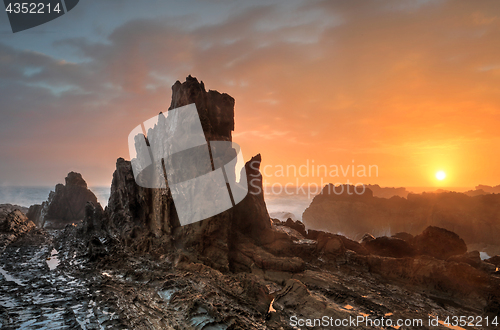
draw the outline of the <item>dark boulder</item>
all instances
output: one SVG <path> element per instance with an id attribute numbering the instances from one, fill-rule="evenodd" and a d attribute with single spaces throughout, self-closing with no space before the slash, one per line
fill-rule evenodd
<path id="1" fill-rule="evenodd" d="M 4 218 L 0 220 L 0 232 L 18 235 L 19 234 L 23 233 L 32 229 L 35 227 L 34 223 L 27 218 L 20 210 L 15 210 L 7 214 Z"/>
<path id="2" fill-rule="evenodd" d="M 320 251 L 322 250 L 325 242 L 331 238 L 335 238 L 341 241 L 344 249 L 353 251 L 361 255 L 366 255 L 370 253 L 367 250 L 363 245 L 344 236 L 330 233 L 322 231 L 309 230 L 307 234 L 306 238 L 311 240 L 315 240 L 318 242 L 317 246 L 317 250 Z M 344 250 L 341 250 L 340 253 L 344 253 Z"/>
<path id="3" fill-rule="evenodd" d="M 338 235 L 341 239 L 343 241 L 344 247 L 348 250 L 350 250 L 356 252 L 356 253 L 361 255 L 365 255 L 369 254 L 369 251 L 361 244 L 344 236 L 340 235 Z"/>
<path id="4" fill-rule="evenodd" d="M 470 297 L 481 292 L 485 292 L 489 289 L 490 281 L 488 274 L 481 270 L 474 268 L 467 264 L 443 261 L 429 256 L 418 256 L 414 258 L 391 258 L 371 255 L 369 256 L 358 256 L 357 258 L 365 261 L 368 265 L 370 272 L 379 274 L 389 280 L 401 280 L 416 286 L 420 286 L 429 289 L 456 295 L 460 293 Z"/>
<path id="5" fill-rule="evenodd" d="M 462 262 L 470 265 L 475 268 L 479 268 L 482 264 L 479 251 L 472 251 L 464 254 L 451 256 L 446 260 L 456 262 Z"/>
<path id="6" fill-rule="evenodd" d="M 95 205 L 91 202 L 87 202 L 85 209 L 84 229 L 86 233 L 90 233 L 94 231 L 101 231 L 103 223 L 104 223 L 103 218 L 104 212 L 100 204 Z"/>
<path id="7" fill-rule="evenodd" d="M 0 214 L 0 252 L 9 244 L 21 236 L 27 233 L 36 228 L 35 224 L 31 221 L 20 211 L 20 210 L 16 209 L 11 212 L 5 215 Z"/>
<path id="8" fill-rule="evenodd" d="M 492 264 L 496 266 L 496 267 L 500 267 L 500 256 L 498 255 L 485 260 L 484 261 Z"/>
<path id="9" fill-rule="evenodd" d="M 464 241 L 455 233 L 445 229 L 433 226 L 429 226 L 421 234 L 416 236 L 414 240 L 414 247 L 419 255 L 428 255 L 438 259 L 445 260 L 454 255 L 461 255 L 467 252 L 467 247 Z"/>
<path id="10" fill-rule="evenodd" d="M 290 218 L 288 218 L 284 224 L 284 225 L 297 231 L 300 233 L 305 237 L 307 234 L 305 228 L 305 226 L 300 220 L 294 221 Z"/>
<path id="11" fill-rule="evenodd" d="M 401 239 L 383 236 L 375 239 L 364 242 L 363 245 L 371 254 L 387 257 L 398 258 L 411 257 L 415 255 L 415 251 L 414 250 L 409 243 Z"/>
<path id="12" fill-rule="evenodd" d="M 272 224 L 276 226 L 283 226 L 284 224 L 283 222 L 276 218 L 272 218 L 270 219 Z"/>
<path id="13" fill-rule="evenodd" d="M 317 239 L 317 250 L 319 253 L 323 253 L 330 256 L 339 256 L 344 254 L 346 250 L 343 242 L 341 238 L 337 235 L 326 233 L 321 233 Z"/>
<path id="14" fill-rule="evenodd" d="M 31 205 L 25 215 L 39 227 L 43 227 L 42 218 L 43 220 L 42 211 L 47 209 L 48 203 L 46 202 L 41 203 L 43 204 L 37 204 Z"/>

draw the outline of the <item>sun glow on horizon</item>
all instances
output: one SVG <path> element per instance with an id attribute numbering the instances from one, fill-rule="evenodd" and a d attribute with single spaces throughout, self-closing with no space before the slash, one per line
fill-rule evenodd
<path id="1" fill-rule="evenodd" d="M 435 176 L 436 176 L 436 178 L 440 181 L 444 180 L 446 177 L 446 173 L 443 171 L 438 171 Z"/>

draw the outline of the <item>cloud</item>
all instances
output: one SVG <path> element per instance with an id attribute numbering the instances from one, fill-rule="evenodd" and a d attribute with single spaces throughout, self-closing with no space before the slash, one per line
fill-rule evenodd
<path id="1" fill-rule="evenodd" d="M 400 162 L 403 169 L 413 157 L 411 146 L 442 141 L 450 141 L 459 136 L 468 141 L 466 150 L 476 155 L 478 145 L 498 136 L 497 129 L 500 112 L 498 45 L 500 34 L 500 14 L 495 2 L 405 1 L 350 2 L 329 0 L 286 3 L 277 1 L 271 4 L 247 5 L 227 3 L 229 17 L 215 20 L 196 20 L 196 15 L 182 15 L 168 20 L 141 14 L 141 19 L 125 21 L 102 39 L 90 35 L 58 40 L 53 49 L 70 49 L 79 61 L 67 61 L 44 54 L 0 44 L 0 93 L 2 118 L 0 151 L 8 160 L 0 164 L 0 182 L 10 177 L 23 182 L 39 180 L 36 170 L 30 175 L 17 171 L 17 164 L 24 162 L 36 164 L 49 181 L 71 166 L 81 166 L 95 182 L 109 181 L 115 158 L 127 155 L 126 137 L 129 130 L 152 115 L 167 109 L 170 103 L 170 85 L 190 74 L 203 80 L 208 88 L 228 93 L 236 98 L 236 137 L 241 140 L 246 156 L 262 151 L 266 163 L 300 162 L 302 158 L 319 157 L 325 162 L 340 163 L 354 155 L 382 162 L 380 167 L 383 172 L 383 157 L 370 151 L 383 150 L 382 154 L 392 153 L 391 162 Z M 439 148 L 428 147 L 414 151 L 432 159 Z M 410 175 L 400 171 L 394 180 L 414 185 Z M 491 177 L 499 182 L 500 175 L 491 172 Z M 500 163 L 498 157 L 492 156 L 492 162 Z"/>

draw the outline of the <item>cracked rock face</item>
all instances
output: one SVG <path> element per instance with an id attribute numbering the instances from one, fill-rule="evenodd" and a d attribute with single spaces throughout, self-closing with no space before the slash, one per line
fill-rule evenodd
<path id="1" fill-rule="evenodd" d="M 0 231 L 6 233 L 21 234 L 19 233 L 25 232 L 33 228 L 34 228 L 34 223 L 27 218 L 24 213 L 19 210 L 14 210 L 6 216 L 4 220 L 0 224 Z"/>
<path id="2" fill-rule="evenodd" d="M 181 83 L 178 80 L 172 87 L 172 100 L 169 110 L 181 107 L 192 103 L 196 104 L 203 130 L 208 141 L 232 141 L 231 134 L 234 129 L 234 109 L 235 101 L 232 97 L 225 93 L 221 93 L 212 90 L 206 91 L 203 82 L 200 82 L 195 78 L 188 76 L 185 82 Z"/>
<path id="3" fill-rule="evenodd" d="M 102 222 L 102 228 L 110 235 L 117 238 L 126 246 L 136 251 L 158 255 L 176 252 L 179 258 L 203 263 L 216 269 L 228 271 L 232 262 L 229 251 L 234 249 L 236 243 L 234 239 L 238 234 L 250 237 L 259 245 L 270 243 L 275 240 L 264 199 L 262 187 L 262 177 L 259 170 L 261 158 L 258 154 L 245 165 L 250 192 L 244 199 L 233 208 L 204 220 L 184 226 L 180 226 L 170 189 L 149 189 L 138 186 L 134 179 L 130 162 L 120 158 L 117 162 L 112 184 L 109 202 L 102 219 L 92 220 L 94 222 Z M 195 103 L 206 139 L 210 141 L 232 141 L 231 133 L 234 128 L 234 99 L 228 95 L 214 91 L 206 91 L 203 83 L 189 75 L 184 83 L 176 82 L 172 88 L 172 100 L 170 109 L 176 108 Z M 148 137 L 155 137 L 161 125 L 148 129 Z M 170 166 L 167 161 L 164 166 Z"/>
<path id="4" fill-rule="evenodd" d="M 12 205 L 2 205 L 0 208 L 0 251 L 13 241 L 24 234 L 32 230 L 36 227 L 34 223 L 28 219 L 24 213 L 20 210 L 16 208 L 12 209 Z"/>

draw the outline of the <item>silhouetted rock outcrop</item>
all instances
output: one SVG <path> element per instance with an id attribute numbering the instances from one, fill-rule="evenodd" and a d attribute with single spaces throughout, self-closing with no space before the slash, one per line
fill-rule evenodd
<path id="1" fill-rule="evenodd" d="M 377 184 L 373 185 L 368 184 L 364 186 L 369 189 L 373 192 L 373 196 L 375 197 L 384 198 L 391 198 L 395 196 L 402 197 L 406 198 L 409 193 L 410 192 L 405 189 L 407 188 L 401 187 L 396 188 L 394 187 L 381 187 Z"/>
<path id="2" fill-rule="evenodd" d="M 244 199 L 231 209 L 199 222 L 183 226 L 180 225 L 170 189 L 151 189 L 139 187 L 135 182 L 130 162 L 121 158 L 117 161 L 112 183 L 110 199 L 101 220 L 101 228 L 111 237 L 116 237 L 127 247 L 134 251 L 156 255 L 173 254 L 180 262 L 199 262 L 219 270 L 226 271 L 230 269 L 246 269 L 252 265 L 265 269 L 297 271 L 303 268 L 303 261 L 292 256 L 292 238 L 286 233 L 273 230 L 264 199 L 260 169 L 261 155 L 255 155 L 245 165 L 249 192 Z M 205 136 L 209 141 L 232 141 L 231 133 L 234 128 L 234 99 L 228 95 L 213 91 L 206 91 L 203 83 L 189 76 L 184 83 L 176 82 L 172 88 L 172 98 L 171 109 L 195 103 L 199 114 Z M 96 220 L 93 211 L 89 210 L 88 228 L 96 228 Z M 148 137 L 157 135 L 155 127 L 148 130 Z M 271 252 L 277 252 L 276 257 Z"/>
<path id="3" fill-rule="evenodd" d="M 477 186 L 476 185 L 475 189 L 478 190 L 484 191 L 485 193 L 496 194 L 500 194 L 500 185 L 495 186 L 481 185 L 481 184 Z"/>
<path id="4" fill-rule="evenodd" d="M 475 190 L 471 190 L 464 193 L 465 194 L 472 197 L 481 195 L 494 194 L 500 194 L 500 185 L 495 186 L 483 185 L 479 184 L 481 185 L 475 186 Z"/>
<path id="5" fill-rule="evenodd" d="M 314 240 L 316 240 L 320 233 L 324 232 L 323 231 L 310 229 L 306 231 L 308 232 L 307 233 L 306 238 Z"/>
<path id="6" fill-rule="evenodd" d="M 274 232 L 272 231 L 271 222 L 264 199 L 262 176 L 260 172 L 261 156 L 262 155 L 258 154 L 245 164 L 245 169 L 247 174 L 248 190 L 248 194 L 243 201 L 242 201 L 233 208 L 234 217 L 233 218 L 234 229 L 246 234 L 260 244 L 268 244 L 275 240 Z"/>
<path id="7" fill-rule="evenodd" d="M 332 255 L 338 255 L 343 253 L 348 250 L 353 251 L 361 255 L 366 255 L 370 253 L 367 250 L 363 245 L 348 238 L 344 236 L 321 231 L 316 231 L 313 236 L 316 238 L 309 238 L 318 241 L 317 248 L 317 252 L 326 252 Z M 338 253 L 332 251 L 340 249 Z M 334 241 L 330 242 L 327 248 L 327 244 L 330 240 Z"/>
<path id="8" fill-rule="evenodd" d="M 47 227 L 58 228 L 62 228 L 66 225 L 83 220 L 85 215 L 85 206 L 87 202 L 91 202 L 97 204 L 97 199 L 93 192 L 88 189 L 85 181 L 79 173 L 70 172 L 65 179 L 65 185 L 61 184 L 56 184 L 55 191 L 51 191 L 47 200 L 40 205 L 36 204 L 30 207 L 27 214 L 28 218 L 34 222 L 38 226 L 42 228 Z"/>
<path id="9" fill-rule="evenodd" d="M 302 219 L 308 229 L 323 230 L 334 232 L 340 232 L 353 239 L 359 240 L 366 231 L 376 236 L 389 236 L 393 233 L 405 232 L 412 235 L 417 235 L 429 226 L 445 228 L 458 234 L 468 244 L 481 243 L 499 246 L 500 224 L 497 220 L 500 212 L 500 194 L 489 194 L 470 197 L 462 193 L 450 192 L 414 194 L 408 194 L 407 198 L 393 197 L 389 199 L 374 197 L 372 192 L 368 189 L 361 195 L 354 194 L 354 187 L 350 186 L 351 195 L 345 193 L 337 195 L 331 185 L 327 185 L 323 189 L 321 194 L 315 196 L 309 207 L 304 211 Z M 337 192 L 342 190 L 337 188 Z"/>

